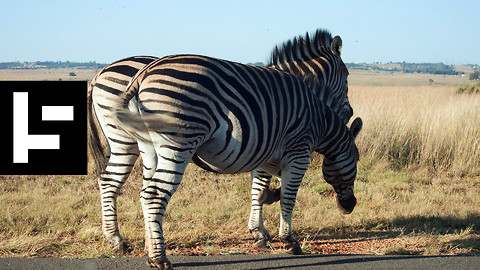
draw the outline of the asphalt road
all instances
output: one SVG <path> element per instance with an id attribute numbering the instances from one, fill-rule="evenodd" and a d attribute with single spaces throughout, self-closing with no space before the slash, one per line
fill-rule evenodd
<path id="1" fill-rule="evenodd" d="M 359 255 L 316 255 L 294 256 L 281 254 L 283 255 L 251 255 L 207 256 L 183 256 L 169 257 L 175 269 L 280 269 L 346 269 L 350 270 L 357 269 L 433 269 L 437 270 L 444 269 L 480 269 L 480 256 L 381 256 Z M 48 270 L 72 269 L 87 270 L 106 269 L 154 269 L 147 266 L 145 258 L 131 258 L 124 257 L 120 258 L 78 259 L 44 258 L 0 258 L 0 269 L 22 269 Z"/>

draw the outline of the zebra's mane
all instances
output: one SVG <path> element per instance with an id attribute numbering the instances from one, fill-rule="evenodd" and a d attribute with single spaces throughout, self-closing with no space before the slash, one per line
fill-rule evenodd
<path id="1" fill-rule="evenodd" d="M 319 28 L 311 38 L 307 31 L 305 37 L 301 36 L 293 38 L 293 40 L 286 41 L 281 45 L 275 47 L 272 53 L 270 61 L 269 60 L 268 65 L 276 65 L 287 62 L 292 62 L 298 60 L 304 60 L 304 61 L 312 59 L 320 55 L 320 48 L 330 48 L 332 43 L 333 39 L 330 32 Z M 310 59 L 306 56 L 309 55 Z"/>

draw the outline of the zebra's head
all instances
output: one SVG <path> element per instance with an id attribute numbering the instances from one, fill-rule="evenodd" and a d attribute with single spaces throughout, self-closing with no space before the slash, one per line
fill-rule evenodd
<path id="1" fill-rule="evenodd" d="M 344 214 L 348 214 L 352 212 L 356 204 L 356 199 L 354 195 L 354 181 L 356 177 L 357 169 L 357 163 L 359 159 L 359 153 L 354 140 L 359 133 L 362 127 L 362 122 L 361 118 L 356 118 L 353 122 L 349 130 L 349 140 L 346 140 L 348 144 L 345 150 L 341 152 L 333 158 L 325 156 L 322 167 L 324 178 L 328 183 L 332 185 L 337 195 L 337 204 L 339 208 Z"/>

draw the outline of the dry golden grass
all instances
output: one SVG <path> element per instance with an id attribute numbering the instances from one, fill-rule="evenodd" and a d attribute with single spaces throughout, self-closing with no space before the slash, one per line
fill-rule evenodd
<path id="1" fill-rule="evenodd" d="M 469 83 L 468 76 L 460 76 L 438 75 L 428 74 L 406 73 L 368 70 L 350 70 L 349 85 L 354 86 L 395 86 L 399 87 L 408 86 L 413 86 L 417 87 L 424 86 L 450 86 L 454 87 L 460 85 Z"/>
<path id="2" fill-rule="evenodd" d="M 388 163 L 378 163 L 374 166 L 362 164 L 356 184 L 357 207 L 351 215 L 343 215 L 337 209 L 331 188 L 321 178 L 318 168 L 309 170 L 300 189 L 293 219 L 294 233 L 301 242 L 306 252 L 319 253 L 416 254 L 453 254 L 480 252 L 480 215 L 476 206 L 480 201 L 480 179 L 468 178 L 427 176 L 422 173 L 390 170 Z M 33 256 L 92 257 L 115 256 L 101 232 L 100 202 L 97 185 L 94 177 L 71 176 L 53 177 L 4 177 L 0 188 L 0 256 Z M 211 253 L 256 252 L 251 247 L 253 241 L 247 229 L 247 222 L 249 211 L 249 178 L 247 174 L 235 175 L 216 175 L 202 170 L 192 165 L 188 169 L 185 179 L 169 205 L 165 219 L 164 230 L 169 254 L 181 254 L 199 248 Z M 130 255 L 138 255 L 143 253 L 143 218 L 138 196 L 141 186 L 141 176 L 137 173 L 128 179 L 118 203 L 120 230 L 131 246 Z M 279 205 L 265 206 L 265 225 L 273 236 L 278 235 L 279 217 Z M 332 250 L 332 241 L 342 243 Z M 275 252 L 282 252 L 277 243 Z"/>
<path id="3" fill-rule="evenodd" d="M 457 175 L 480 175 L 480 95 L 463 95 L 455 94 L 455 87 L 433 87 L 429 86 L 417 87 L 379 87 L 357 86 L 350 89 L 351 100 L 356 113 L 363 118 L 365 125 L 357 141 L 363 158 L 374 160 L 384 160 L 388 161 L 397 168 L 420 167 L 432 172 L 444 172 Z"/>
<path id="4" fill-rule="evenodd" d="M 359 204 L 351 215 L 342 215 L 336 208 L 333 190 L 322 178 L 318 157 L 314 157 L 312 164 L 300 188 L 293 218 L 294 235 L 301 241 L 304 251 L 314 253 L 425 254 L 455 254 L 480 252 L 480 133 L 480 95 L 456 95 L 454 86 L 430 86 L 426 83 L 416 86 L 399 85 L 382 77 L 382 86 L 374 86 L 377 82 L 374 75 L 370 86 L 365 82 L 350 86 L 350 99 L 357 115 L 364 119 L 364 127 L 357 141 L 361 155 L 355 190 Z M 0 176 L 0 256 L 102 257 L 114 255 L 101 233 L 100 198 L 95 175 L 84 176 Z M 216 175 L 190 165 L 178 190 L 173 197 L 166 212 L 164 230 L 169 254 L 179 254 L 202 250 L 206 253 L 239 253 L 258 252 L 250 248 L 253 242 L 246 226 L 250 208 L 250 180 L 248 174 L 232 175 Z M 118 202 L 120 231 L 132 247 L 127 255 L 138 255 L 143 253 L 143 219 L 139 199 L 141 184 L 141 166 L 137 163 L 133 174 L 127 181 Z M 264 208 L 265 225 L 273 236 L 278 235 L 279 217 L 279 204 Z M 279 244 L 274 242 L 275 252 L 279 252 Z"/>

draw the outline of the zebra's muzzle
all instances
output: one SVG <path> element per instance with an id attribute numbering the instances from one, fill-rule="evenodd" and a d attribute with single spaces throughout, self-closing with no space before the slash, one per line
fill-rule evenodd
<path id="1" fill-rule="evenodd" d="M 340 210 L 343 214 L 349 214 L 353 211 L 357 201 L 354 195 L 352 193 L 352 196 L 350 196 L 344 199 L 340 199 L 337 195 L 337 204 Z"/>

